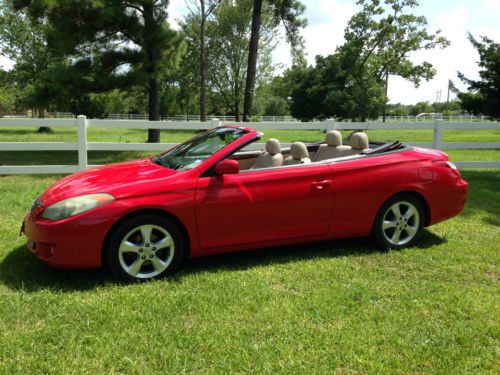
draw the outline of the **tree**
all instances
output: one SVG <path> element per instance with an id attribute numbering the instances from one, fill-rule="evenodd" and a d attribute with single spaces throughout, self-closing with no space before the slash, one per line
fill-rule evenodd
<path id="1" fill-rule="evenodd" d="M 234 1 L 225 1 L 215 10 L 213 20 L 208 24 L 207 33 L 209 40 L 208 46 L 211 52 L 209 60 L 208 77 L 212 88 L 225 104 L 227 108 L 226 112 L 234 113 L 236 121 L 240 121 L 241 105 L 243 97 L 248 58 L 248 48 L 250 40 L 252 0 L 238 0 Z M 277 33 L 274 23 L 269 14 L 264 12 L 261 30 L 261 38 L 264 42 L 262 48 L 263 52 L 257 62 L 258 68 L 257 81 L 267 81 L 275 69 L 271 58 Z"/>
<path id="2" fill-rule="evenodd" d="M 412 106 L 411 110 L 410 111 L 410 115 L 415 116 L 426 113 L 432 113 L 434 112 L 434 108 L 432 106 L 429 102 L 425 101 L 426 102 L 419 102 Z"/>
<path id="3" fill-rule="evenodd" d="M 180 88 L 180 95 L 184 102 L 184 106 L 187 120 L 189 120 L 189 113 L 191 113 L 192 105 L 198 98 L 197 112 L 200 110 L 200 106 L 199 93 L 201 92 L 200 85 L 200 63 L 199 38 L 200 34 L 199 30 L 200 24 L 198 15 L 189 14 L 180 23 L 181 29 L 187 48 L 181 64 L 178 70 L 178 80 Z M 205 99 L 205 107 L 206 105 L 206 97 Z"/>
<path id="4" fill-rule="evenodd" d="M 387 101 L 386 91 L 387 77 L 391 75 L 401 76 L 418 86 L 422 79 L 429 80 L 435 75 L 435 71 L 430 63 L 415 64 L 408 58 L 411 52 L 439 47 L 445 47 L 450 43 L 437 33 L 433 34 L 427 32 L 427 22 L 425 17 L 415 16 L 409 12 L 419 4 L 416 0 L 384 0 L 383 6 L 379 0 L 358 0 L 363 9 L 352 17 L 345 32 L 345 43 L 337 49 L 335 54 L 326 58 L 317 59 L 318 68 L 304 75 L 304 79 L 312 79 L 317 85 L 309 87 L 312 82 L 302 82 L 305 88 L 300 89 L 300 84 L 295 92 L 291 113 L 309 118 L 317 118 L 334 116 L 365 121 L 370 118 L 375 118 L 384 112 Z M 304 97 L 299 100 L 298 95 L 307 95 L 308 91 L 315 93 L 322 104 L 317 106 L 318 110 L 301 108 L 301 104 L 309 102 Z"/>
<path id="5" fill-rule="evenodd" d="M 434 34 L 427 32 L 427 21 L 425 17 L 413 15 L 411 11 L 418 6 L 418 0 L 384 0 L 385 6 L 380 5 L 380 0 L 359 0 L 358 4 L 362 6 L 362 11 L 353 16 L 349 22 L 345 35 L 346 43 L 339 50 L 351 64 L 351 68 L 354 84 L 360 87 L 358 101 L 359 118 L 364 121 L 368 112 L 365 108 L 370 102 L 370 96 L 365 94 L 373 84 L 387 84 L 388 75 L 398 75 L 410 81 L 417 87 L 422 79 L 429 80 L 435 75 L 435 71 L 430 63 L 426 62 L 415 64 L 409 58 L 410 52 L 432 49 L 439 47 L 446 47 L 449 43 L 446 39 L 440 36 L 440 31 Z"/>
<path id="6" fill-rule="evenodd" d="M 39 79 L 40 75 L 47 71 L 57 57 L 49 50 L 47 43 L 47 35 L 48 27 L 44 20 L 37 22 L 30 18 L 25 11 L 15 11 L 12 5 L 12 1 L 1 1 L 0 2 L 0 53 L 15 62 L 12 71 L 8 74 L 11 76 L 12 84 L 17 86 L 17 91 L 19 95 L 18 100 L 19 104 L 26 107 L 38 110 L 39 117 L 44 117 L 45 110 L 50 103 L 48 98 L 35 95 L 36 90 L 40 84 Z M 37 131 L 42 132 L 49 132 L 50 128 L 46 127 L 42 127 Z"/>
<path id="7" fill-rule="evenodd" d="M 222 0 L 212 13 L 205 26 L 206 60 L 206 107 L 208 111 L 228 114 L 234 114 L 239 122 L 243 98 L 247 66 L 251 25 L 251 17 L 253 0 Z M 191 12 L 182 20 L 181 28 L 188 46 L 188 50 L 182 64 L 179 82 L 183 97 L 187 97 L 190 92 L 199 91 L 199 84 L 200 58 L 200 30 L 200 13 Z M 257 63 L 258 67 L 257 82 L 261 84 L 270 80 L 275 67 L 272 61 L 272 51 L 277 42 L 277 32 L 274 16 L 269 12 L 266 4 L 263 14 L 261 32 L 261 37 L 264 42 Z"/>
<path id="8" fill-rule="evenodd" d="M 342 54 L 338 53 L 326 57 L 316 56 L 316 67 L 298 69 L 292 73 L 295 78 L 295 84 L 291 91 L 291 112 L 294 117 L 307 121 L 335 117 L 341 120 L 346 119 L 356 119 L 360 117 L 370 118 L 377 117 L 384 102 L 384 89 L 381 83 L 368 76 L 354 84 L 354 80 L 350 71 L 352 67 Z"/>
<path id="9" fill-rule="evenodd" d="M 18 91 L 16 87 L 14 82 L 12 82 L 12 76 L 11 72 L 0 70 L 0 117 L 5 114 L 13 114 L 16 110 L 16 99 L 18 95 Z"/>
<path id="10" fill-rule="evenodd" d="M 170 28 L 167 19 L 168 0 L 137 0 L 121 1 L 117 0 L 73 1 L 16 0 L 16 5 L 20 8 L 27 8 L 35 19 L 46 19 L 51 26 L 48 41 L 51 48 L 71 58 L 70 63 L 65 65 L 59 65 L 57 69 L 59 73 L 65 70 L 74 73 L 74 79 L 83 82 L 75 84 L 84 91 L 97 93 L 108 91 L 115 88 L 122 88 L 140 85 L 146 88 L 148 95 L 149 121 L 160 121 L 160 81 L 165 74 L 177 64 L 183 51 L 181 35 Z M 149 129 L 147 142 L 159 142 L 160 134 L 159 129 Z M 57 86 L 59 75 L 53 74 L 51 82 Z M 72 77 L 64 76 L 66 81 Z"/>
<path id="11" fill-rule="evenodd" d="M 207 21 L 216 8 L 223 0 L 191 0 L 190 2 L 194 7 L 194 9 L 190 8 L 186 0 L 186 4 L 190 10 L 191 15 L 196 16 L 193 18 L 199 20 L 199 59 L 200 93 L 199 101 L 200 105 L 200 121 L 206 121 L 206 39 L 205 41 L 206 25 Z"/>
<path id="12" fill-rule="evenodd" d="M 469 86 L 467 93 L 459 93 L 458 96 L 462 103 L 462 107 L 469 112 L 478 115 L 486 115 L 495 118 L 500 118 L 500 44 L 493 41 L 485 36 L 482 36 L 480 41 L 476 39 L 469 33 L 468 38 L 479 54 L 480 80 L 475 81 L 467 78 L 461 73 L 458 74 L 460 79 Z"/>
<path id="13" fill-rule="evenodd" d="M 256 75 L 260 35 L 262 22 L 263 0 L 253 0 L 252 19 L 252 24 L 249 48 L 247 71 L 244 101 L 244 114 L 243 112 L 244 121 L 249 121 L 252 112 L 252 108 L 256 79 Z M 283 23 L 285 28 L 287 37 L 292 47 L 292 52 L 297 52 L 302 45 L 302 39 L 299 32 L 301 27 L 306 26 L 306 21 L 301 17 L 305 9 L 304 5 L 298 0 L 268 0 L 267 2 L 272 13 L 276 24 Z M 301 53 L 293 54 L 302 57 Z"/>

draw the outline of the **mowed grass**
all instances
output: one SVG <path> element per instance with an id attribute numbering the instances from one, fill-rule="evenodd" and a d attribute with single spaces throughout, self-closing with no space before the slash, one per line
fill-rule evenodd
<path id="1" fill-rule="evenodd" d="M 26 152 L 0 151 L 0 165 L 48 165 L 52 164 L 63 165 L 72 165 L 77 164 L 77 151 L 60 151 Z M 33 128 L 0 128 L 0 142 L 76 142 L 76 129 L 68 128 L 53 128 L 54 132 L 50 134 L 40 134 L 35 132 Z M 146 130 L 122 129 L 103 129 L 89 128 L 88 137 L 89 142 L 145 142 L 147 135 Z M 433 130 L 368 130 L 368 136 L 375 141 L 388 141 L 397 139 L 403 142 L 432 142 Z M 299 141 L 311 143 L 318 142 L 324 139 L 324 132 L 316 130 L 266 130 L 261 142 L 265 142 L 270 138 L 277 138 L 284 143 Z M 472 131 L 446 130 L 444 134 L 444 142 L 500 142 L 500 130 L 476 130 Z M 114 162 L 141 158 L 153 155 L 156 152 L 105 152 L 89 151 L 88 156 L 89 164 L 106 164 Z M 445 150 L 453 161 L 495 161 L 500 160 L 500 149 L 494 150 Z M 165 143 L 181 143 L 197 133 L 189 130 L 176 131 L 161 131 L 161 141 Z M 351 131 L 343 131 L 344 138 L 348 137 Z"/>
<path id="2" fill-rule="evenodd" d="M 0 142 L 77 142 L 76 128 L 52 128 L 52 133 L 37 133 L 36 128 L 28 127 L 16 128 L 0 127 Z M 132 129 L 120 129 L 88 128 L 88 142 L 144 142 L 147 138 L 147 131 Z M 396 139 L 405 142 L 432 142 L 433 136 L 433 130 L 406 130 L 393 129 L 389 130 L 367 130 L 370 139 L 384 141 Z M 443 140 L 447 142 L 500 142 L 500 130 L 492 129 L 476 129 L 474 130 L 445 130 Z M 306 142 L 317 142 L 324 139 L 324 132 L 319 130 L 263 130 L 265 140 L 271 137 L 279 139 L 283 142 L 301 141 Z M 161 130 L 161 141 L 165 143 L 176 143 L 181 142 L 196 134 L 194 130 Z M 342 131 L 346 138 L 352 131 Z M 307 126 L 300 123 L 300 127 Z"/>
<path id="3" fill-rule="evenodd" d="M 419 247 L 399 251 L 379 252 L 368 239 L 345 240 L 284 247 L 192 260 L 172 278 L 143 284 L 117 285 L 105 271 L 59 270 L 44 267 L 24 246 L 25 238 L 18 237 L 21 219 L 35 197 L 45 188 L 57 180 L 58 176 L 13 176 L 0 178 L 0 360 L 0 374 L 120 373 L 124 374 L 225 373 L 315 373 L 458 374 L 463 373 L 498 374 L 499 320 L 500 197 L 500 170 L 478 170 L 462 172 L 470 184 L 470 196 L 465 210 L 459 217 L 426 229 Z"/>

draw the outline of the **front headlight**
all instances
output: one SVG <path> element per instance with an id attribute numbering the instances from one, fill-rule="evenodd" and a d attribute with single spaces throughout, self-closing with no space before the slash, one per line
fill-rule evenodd
<path id="1" fill-rule="evenodd" d="M 109 194 L 102 193 L 100 194 L 93 194 L 69 198 L 58 202 L 48 207 L 43 211 L 42 216 L 44 218 L 52 220 L 61 220 L 95 208 L 101 206 L 114 200 L 115 198 Z"/>

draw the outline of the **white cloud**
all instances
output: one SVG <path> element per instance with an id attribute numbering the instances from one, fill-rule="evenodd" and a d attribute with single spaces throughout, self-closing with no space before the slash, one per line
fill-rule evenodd
<path id="1" fill-rule="evenodd" d="M 452 44 L 444 50 L 436 50 L 419 52 L 412 55 L 412 60 L 416 62 L 429 61 L 437 71 L 435 78 L 428 82 L 423 82 L 419 88 L 414 88 L 411 84 L 398 77 L 391 77 L 389 87 L 389 97 L 391 102 L 395 103 L 400 102 L 408 104 L 420 101 L 427 101 L 434 102 L 437 97 L 437 91 L 441 89 L 441 101 L 446 101 L 448 81 L 450 78 L 460 90 L 465 91 L 467 87 L 457 78 L 457 71 L 461 72 L 470 79 L 477 79 L 479 75 L 479 69 L 478 65 L 479 55 L 466 36 L 470 30 L 476 38 L 483 34 L 495 40 L 500 40 L 500 29 L 479 28 L 471 29 L 471 22 L 469 9 L 462 5 L 459 5 L 448 12 L 438 15 L 430 25 L 431 29 L 441 29 L 443 34 Z M 449 98 L 453 99 L 455 95 L 451 93 Z M 494 3 L 500 3 L 499 0 Z"/>
<path id="2" fill-rule="evenodd" d="M 14 63 L 13 61 L 4 56 L 1 56 L 0 54 L 0 69 L 6 70 L 10 70 L 13 67 Z"/>
<path id="3" fill-rule="evenodd" d="M 182 19 L 182 15 L 186 13 L 186 5 L 185 0 L 170 0 L 168 10 L 168 17 L 170 24 L 170 25 L 173 29 L 178 30 L 179 28 L 179 19 L 180 21 Z"/>
<path id="4" fill-rule="evenodd" d="M 431 30 L 441 29 L 443 34 L 451 43 L 449 48 L 421 51 L 411 54 L 411 59 L 416 63 L 427 61 L 431 63 L 437 71 L 436 77 L 428 82 L 423 81 L 417 89 L 410 83 L 399 77 L 391 77 L 389 87 L 389 97 L 391 102 L 414 103 L 418 101 L 427 101 L 434 102 L 438 97 L 437 91 L 441 90 L 441 101 L 446 101 L 448 81 L 450 79 L 461 89 L 466 89 L 457 77 L 457 71 L 460 71 L 470 78 L 476 78 L 478 74 L 477 64 L 478 54 L 467 39 L 469 12 L 465 6 L 459 5 L 448 12 L 437 16 L 430 26 Z M 455 96 L 451 94 L 451 99 Z"/>
<path id="5" fill-rule="evenodd" d="M 321 0 L 319 1 L 306 1 L 306 16 L 309 20 L 309 24 L 302 32 L 305 42 L 307 60 L 312 64 L 315 60 L 315 55 L 326 55 L 334 53 L 337 46 L 344 42 L 344 30 L 350 18 L 356 11 L 356 6 L 351 2 L 335 0 Z M 288 45 L 286 45 L 282 32 L 282 38 L 280 43 L 276 49 L 274 55 L 274 60 L 279 63 L 290 66 L 291 58 Z"/>
<path id="6" fill-rule="evenodd" d="M 482 3 L 484 7 L 489 8 L 493 10 L 500 10 L 500 0 L 482 0 Z"/>
<path id="7" fill-rule="evenodd" d="M 462 4 L 458 4 L 446 12 L 432 16 L 429 27 L 430 31 L 441 30 L 443 35 L 452 43 L 448 48 L 412 53 L 410 57 L 416 64 L 425 61 L 430 62 L 437 71 L 436 77 L 428 82 L 423 81 L 417 89 L 410 83 L 399 77 L 391 77 L 389 84 L 389 98 L 392 103 L 400 102 L 407 104 L 415 103 L 419 101 L 436 101 L 437 91 L 441 90 L 441 101 L 446 101 L 448 82 L 450 78 L 460 90 L 466 90 L 465 86 L 458 80 L 457 71 L 464 73 L 468 77 L 474 79 L 478 77 L 478 54 L 467 39 L 467 34 L 470 30 L 475 36 L 486 35 L 495 40 L 500 40 L 500 29 L 471 29 L 470 8 Z M 329 0 L 306 0 L 307 11 L 306 15 L 310 22 L 303 32 L 305 42 L 308 62 L 313 63 L 316 55 L 327 55 L 335 52 L 336 47 L 344 42 L 343 34 L 348 21 L 357 9 L 354 1 Z M 288 47 L 284 41 L 275 49 L 274 60 L 289 67 L 291 59 Z M 500 0 L 482 0 L 481 5 L 490 9 L 500 8 Z M 453 99 L 455 95 L 449 96 Z"/>
<path id="8" fill-rule="evenodd" d="M 325 21 L 320 23 L 308 26 L 304 31 L 304 36 L 307 48 L 308 61 L 313 62 L 316 55 L 326 55 L 334 53 L 336 48 L 344 42 L 344 31 L 350 18 L 356 13 L 356 6 L 351 2 L 344 2 L 336 0 L 321 0 L 316 11 L 325 16 Z"/>

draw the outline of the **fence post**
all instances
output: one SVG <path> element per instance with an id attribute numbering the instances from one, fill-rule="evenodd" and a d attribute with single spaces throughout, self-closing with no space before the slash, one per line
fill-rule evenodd
<path id="1" fill-rule="evenodd" d="M 331 119 L 327 119 L 326 124 L 326 130 L 327 132 L 332 130 L 336 130 L 337 128 L 337 124 L 335 119 L 333 118 L 329 118 Z"/>
<path id="2" fill-rule="evenodd" d="M 217 118 L 212 118 L 211 121 L 211 127 L 214 128 L 222 126 L 221 121 Z"/>
<path id="3" fill-rule="evenodd" d="M 80 114 L 77 118 L 77 135 L 78 139 L 77 143 L 78 149 L 78 170 L 83 170 L 87 168 L 87 127 L 87 123 L 86 116 Z"/>
<path id="4" fill-rule="evenodd" d="M 435 149 L 440 149 L 442 145 L 443 139 L 443 135 L 442 120 L 435 120 L 434 123 L 434 128 L 433 147 Z"/>

